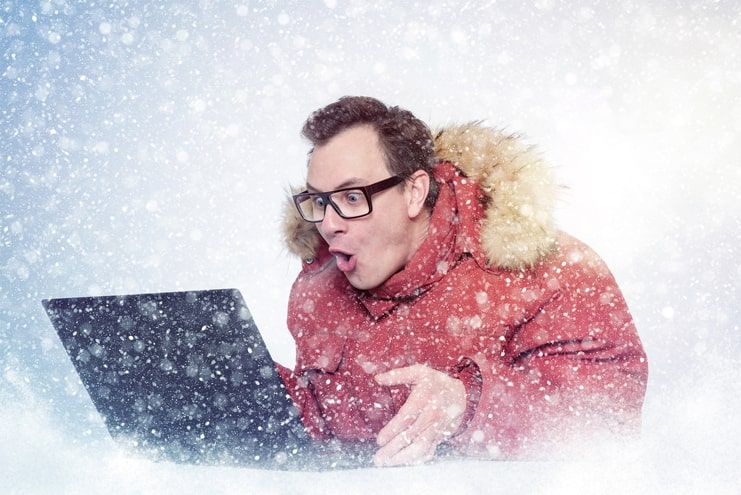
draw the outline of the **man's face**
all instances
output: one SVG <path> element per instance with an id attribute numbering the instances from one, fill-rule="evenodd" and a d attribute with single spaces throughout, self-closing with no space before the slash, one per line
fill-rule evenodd
<path id="1" fill-rule="evenodd" d="M 416 249 L 412 232 L 408 205 L 409 195 L 405 186 L 396 186 L 372 195 L 372 212 L 367 216 L 354 219 L 344 219 L 328 204 L 324 218 L 317 226 L 318 231 L 328 244 L 330 252 L 335 256 L 338 268 L 344 273 L 351 285 L 362 290 L 378 287 L 407 263 Z M 325 144 L 314 149 L 308 166 L 307 189 L 311 192 L 325 192 L 353 186 L 366 186 L 391 176 L 380 148 L 375 130 L 367 126 L 356 126 L 338 134 Z"/>

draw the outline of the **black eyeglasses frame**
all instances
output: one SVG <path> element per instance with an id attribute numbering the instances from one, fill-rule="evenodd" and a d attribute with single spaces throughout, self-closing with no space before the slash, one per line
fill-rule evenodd
<path id="1" fill-rule="evenodd" d="M 341 218 L 348 219 L 353 219 L 365 217 L 373 211 L 373 206 L 371 198 L 374 194 L 381 192 L 394 186 L 404 181 L 404 177 L 396 175 L 366 186 L 354 186 L 321 193 L 311 193 L 307 190 L 292 196 L 294 204 L 302 219 L 311 223 L 319 223 L 323 221 L 326 215 L 326 208 L 329 204 Z M 347 216 L 341 212 L 340 208 L 332 201 L 331 196 L 337 193 L 351 190 L 356 190 L 361 191 L 364 195 L 368 204 L 368 212 L 361 215 L 353 216 Z M 325 212 L 321 219 L 317 220 L 311 220 L 306 218 L 300 206 L 300 203 L 312 197 L 318 197 L 325 201 Z"/>

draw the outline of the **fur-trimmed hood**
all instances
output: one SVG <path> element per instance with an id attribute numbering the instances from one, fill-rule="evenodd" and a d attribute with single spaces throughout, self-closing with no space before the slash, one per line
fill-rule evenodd
<path id="1" fill-rule="evenodd" d="M 475 123 L 443 128 L 435 134 L 434 140 L 436 156 L 441 161 L 451 162 L 466 176 L 479 184 L 489 200 L 486 206 L 486 213 L 481 225 L 481 246 L 490 264 L 505 269 L 521 269 L 531 266 L 550 251 L 555 241 L 556 234 L 553 217 L 553 212 L 557 189 L 550 171 L 533 148 L 525 145 L 515 136 Z M 283 226 L 284 241 L 289 251 L 305 260 L 314 257 L 321 241 L 320 237 L 314 225 L 301 219 L 289 197 L 284 211 Z"/>

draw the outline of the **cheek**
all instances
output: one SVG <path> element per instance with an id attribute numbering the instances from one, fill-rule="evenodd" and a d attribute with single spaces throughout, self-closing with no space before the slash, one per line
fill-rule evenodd
<path id="1" fill-rule="evenodd" d="M 373 264 L 377 264 L 379 269 L 394 272 L 398 269 L 398 265 L 403 264 L 403 260 L 405 256 L 406 242 L 406 236 L 404 230 L 396 223 L 390 221 L 382 224 L 376 228 L 369 232 L 363 243 L 363 248 L 366 254 L 366 260 L 368 260 Z"/>
<path id="2" fill-rule="evenodd" d="M 370 228 L 366 230 L 364 238 L 364 245 L 368 246 L 372 246 L 377 249 L 382 249 L 384 252 L 378 252 L 379 256 L 387 251 L 393 249 L 398 242 L 399 235 L 393 219 L 384 217 L 383 221 L 375 222 Z"/>
<path id="3" fill-rule="evenodd" d="M 321 226 L 321 223 L 317 224 L 316 225 L 316 230 L 319 234 L 325 241 L 329 242 L 328 239 L 327 234 L 326 236 L 324 230 Z"/>
<path id="4" fill-rule="evenodd" d="M 407 243 L 408 218 L 406 216 L 406 210 L 402 208 L 402 201 L 396 201 L 378 202 L 374 207 L 372 218 L 367 218 L 367 222 L 363 225 L 362 232 L 358 232 L 357 240 L 367 262 L 375 264 L 379 263 L 388 264 L 398 264 L 398 259 L 404 256 L 403 252 Z M 395 269 L 395 265 L 389 269 Z M 384 270 L 389 267 L 383 266 Z"/>

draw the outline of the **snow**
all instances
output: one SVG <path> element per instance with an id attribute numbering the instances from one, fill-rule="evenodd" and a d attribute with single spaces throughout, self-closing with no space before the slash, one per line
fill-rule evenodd
<path id="1" fill-rule="evenodd" d="M 741 6 L 731 2 L 581 2 L 578 8 L 560 1 L 458 3 L 435 0 L 410 6 L 392 2 L 334 1 L 283 4 L 279 2 L 86 2 L 9 0 L 0 5 L 0 434 L 0 493 L 325 493 L 331 489 L 347 493 L 481 493 L 521 491 L 527 493 L 735 493 L 741 481 L 736 462 L 741 456 L 740 306 L 741 260 Z M 566 187 L 557 213 L 560 225 L 595 248 L 611 267 L 630 306 L 649 357 L 650 372 L 642 441 L 576 460 L 517 462 L 446 462 L 439 465 L 316 473 L 263 472 L 229 467 L 195 467 L 153 462 L 130 456 L 111 441 L 39 303 L 46 297 L 236 287 L 242 291 L 274 357 L 286 365 L 293 361 L 293 345 L 284 324 L 287 293 L 299 265 L 280 243 L 279 221 L 287 186 L 304 180 L 306 146 L 298 136 L 308 113 L 344 94 L 368 94 L 408 108 L 433 126 L 480 119 L 523 135 L 536 145 Z"/>

